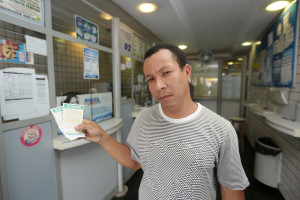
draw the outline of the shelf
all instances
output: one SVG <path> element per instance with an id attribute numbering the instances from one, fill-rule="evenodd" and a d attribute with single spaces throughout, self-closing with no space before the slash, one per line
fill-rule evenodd
<path id="1" fill-rule="evenodd" d="M 65 137 L 65 136 L 62 135 L 54 139 L 53 140 L 53 148 L 57 150 L 64 150 L 74 148 L 86 144 L 91 142 L 83 139 L 79 140 L 70 140 Z M 109 134 L 112 134 L 121 129 L 123 125 L 123 119 L 119 118 L 112 118 L 98 123 L 104 131 L 105 131 Z"/>
<path id="2" fill-rule="evenodd" d="M 265 122 L 271 127 L 281 132 L 285 133 L 294 137 L 300 137 L 300 123 L 289 120 L 283 118 L 278 114 L 273 114 L 271 115 L 267 115 L 265 119 Z"/>

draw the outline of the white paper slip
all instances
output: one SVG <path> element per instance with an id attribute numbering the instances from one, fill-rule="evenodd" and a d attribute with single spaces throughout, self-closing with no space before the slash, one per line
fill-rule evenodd
<path id="1" fill-rule="evenodd" d="M 81 124 L 83 120 L 83 117 L 84 105 L 70 104 L 64 103 L 63 106 L 63 132 L 65 136 L 71 140 L 74 139 L 81 137 L 85 137 L 85 134 L 81 132 L 75 130 L 74 127 Z"/>
<path id="2" fill-rule="evenodd" d="M 64 132 L 63 129 L 63 107 L 61 106 L 59 107 L 58 107 L 50 109 L 51 112 L 54 117 L 55 120 L 58 126 L 58 127 L 62 133 Z"/>

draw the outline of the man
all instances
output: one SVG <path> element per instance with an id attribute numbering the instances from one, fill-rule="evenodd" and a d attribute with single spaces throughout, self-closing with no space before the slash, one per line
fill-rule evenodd
<path id="1" fill-rule="evenodd" d="M 185 55 L 174 45 L 157 45 L 146 51 L 143 71 L 151 93 L 159 103 L 151 108 L 142 111 L 136 119 L 127 139 L 127 144 L 121 144 L 108 135 L 96 123 L 86 120 L 75 129 L 82 130 L 86 133 L 86 140 L 99 143 L 115 160 L 124 166 L 134 169 L 142 168 L 144 173 L 139 192 L 139 198 L 143 200 L 189 199 L 204 200 L 216 199 L 216 181 L 220 184 L 222 200 L 241 200 L 245 199 L 243 190 L 250 184 L 241 165 L 238 149 L 237 136 L 234 129 L 229 122 L 201 105 L 193 102 L 190 95 L 189 84 L 191 73 L 191 68 L 187 63 Z"/>

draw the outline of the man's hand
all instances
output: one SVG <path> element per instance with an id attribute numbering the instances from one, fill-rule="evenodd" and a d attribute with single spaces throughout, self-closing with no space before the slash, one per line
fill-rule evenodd
<path id="1" fill-rule="evenodd" d="M 82 139 L 84 139 L 92 142 L 99 143 L 100 143 L 102 138 L 106 132 L 96 123 L 90 120 L 86 119 L 84 119 L 81 125 L 76 126 L 75 129 L 75 130 L 79 131 L 83 131 L 81 132 L 85 133 L 86 137 Z"/>

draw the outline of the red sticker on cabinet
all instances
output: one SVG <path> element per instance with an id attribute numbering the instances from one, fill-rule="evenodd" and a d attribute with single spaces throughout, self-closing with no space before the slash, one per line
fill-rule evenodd
<path id="1" fill-rule="evenodd" d="M 31 125 L 23 130 L 20 136 L 20 139 L 23 145 L 26 146 L 33 146 L 37 144 L 40 140 L 42 136 L 42 131 L 40 127 L 35 125 Z"/>

